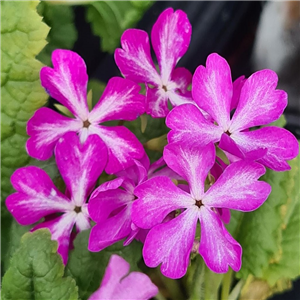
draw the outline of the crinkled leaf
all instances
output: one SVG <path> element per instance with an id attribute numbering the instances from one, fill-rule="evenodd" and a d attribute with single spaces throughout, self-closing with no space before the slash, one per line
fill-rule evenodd
<path id="1" fill-rule="evenodd" d="M 42 19 L 36 11 L 37 1 L 1 1 L 1 75 L 1 154 L 1 190 L 3 199 L 13 191 L 9 180 L 12 173 L 16 168 L 23 166 L 28 163 L 29 159 L 25 149 L 25 143 L 27 139 L 26 128 L 26 121 L 33 115 L 34 111 L 45 103 L 48 97 L 40 84 L 39 75 L 42 64 L 34 58 L 46 44 L 46 37 L 49 30 L 48 26 L 42 22 Z"/>
<path id="2" fill-rule="evenodd" d="M 130 263 L 131 270 L 137 270 L 137 263 L 141 258 L 141 252 L 142 244 L 134 240 L 129 246 L 124 247 L 122 241 L 115 244 L 99 252 L 92 252 L 88 251 L 88 241 L 90 230 L 79 233 L 74 242 L 74 250 L 70 253 L 68 263 L 66 267 L 66 274 L 70 275 L 75 279 L 79 289 L 79 296 L 84 300 L 88 298 L 93 292 L 99 288 L 103 276 L 108 263 L 109 259 L 112 254 L 117 254 L 123 257 L 126 261 Z"/>
<path id="3" fill-rule="evenodd" d="M 297 184 L 299 184 L 299 156 L 290 163 L 292 170 L 285 172 L 276 172 L 268 169 L 266 173 L 261 179 L 272 185 L 272 191 L 268 199 L 260 208 L 253 212 L 247 213 L 232 211 L 231 221 L 227 228 L 241 245 L 243 249 L 242 263 L 242 267 L 236 277 L 246 279 L 251 274 L 258 278 L 266 278 L 272 286 L 279 278 L 295 278 L 299 272 L 299 208 L 299 189 Z M 281 271 L 285 268 L 285 272 Z"/>
<path id="4" fill-rule="evenodd" d="M 264 280 L 256 279 L 252 276 L 249 276 L 248 280 L 247 281 L 242 289 L 241 294 L 239 298 L 239 300 L 247 300 L 251 299 L 260 300 L 264 300 L 275 294 L 284 292 L 285 291 L 290 290 L 292 287 L 292 282 L 289 280 L 284 279 L 280 280 L 272 287 L 270 287 L 268 283 Z"/>
<path id="5" fill-rule="evenodd" d="M 48 44 L 46 46 L 39 54 L 37 58 L 45 64 L 51 66 L 51 54 L 54 50 L 59 48 L 66 49 L 72 49 L 74 44 L 77 39 L 77 33 L 76 28 L 74 24 L 74 14 L 72 9 L 70 6 L 60 5 L 58 6 L 49 4 L 43 1 L 39 4 L 38 9 L 39 15 L 43 16 L 43 20 L 51 29 L 47 37 Z"/>
<path id="6" fill-rule="evenodd" d="M 101 37 L 101 47 L 103 51 L 113 52 L 120 43 L 120 38 L 124 30 L 134 26 L 142 17 L 144 13 L 153 3 L 152 1 L 94 1 L 88 5 L 86 17 L 89 23 L 90 21 L 94 34 Z"/>
<path id="7" fill-rule="evenodd" d="M 2 299 L 13 300 L 17 299 L 44 300 L 74 300 L 78 299 L 78 290 L 74 279 L 67 277 L 63 278 L 64 268 L 61 257 L 57 252 L 57 242 L 51 240 L 51 233 L 46 229 L 42 229 L 31 233 L 27 233 L 22 237 L 20 247 L 13 255 L 10 266 L 3 278 L 2 287 Z"/>
<path id="8" fill-rule="evenodd" d="M 300 191 L 299 187 L 300 177 L 299 173 L 300 161 L 299 156 L 290 162 L 292 169 L 286 175 L 281 183 L 285 193 L 285 203 L 280 208 L 281 222 L 279 240 L 279 249 L 270 259 L 267 267 L 264 271 L 263 278 L 267 280 L 271 286 L 275 284 L 276 281 L 283 278 L 290 279 L 294 279 L 300 275 L 300 236 L 299 232 L 300 228 Z"/>

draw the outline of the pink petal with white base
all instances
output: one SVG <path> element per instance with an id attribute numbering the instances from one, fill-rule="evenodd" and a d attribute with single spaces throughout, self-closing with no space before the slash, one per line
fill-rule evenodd
<path id="1" fill-rule="evenodd" d="M 151 281 L 148 276 L 142 273 L 138 272 L 133 272 L 128 275 L 130 269 L 130 265 L 124 259 L 117 255 L 113 254 L 111 257 L 107 267 L 101 284 L 99 289 L 94 293 L 90 296 L 89 300 L 94 300 L 109 299 L 113 300 L 126 299 L 147 300 L 153 297 L 158 293 L 158 289 Z"/>
<path id="2" fill-rule="evenodd" d="M 168 103 L 168 95 L 163 89 L 154 87 L 155 88 L 151 88 L 146 85 L 146 98 L 147 104 L 146 113 L 151 115 L 154 118 L 158 118 L 165 117 L 167 116 L 169 112 Z"/>
<path id="3" fill-rule="evenodd" d="M 156 70 L 150 54 L 150 46 L 148 34 L 145 31 L 136 29 L 129 29 L 123 32 L 121 39 L 121 43 L 122 49 L 115 49 L 115 61 L 121 72 L 126 78 L 134 81 L 138 83 L 150 83 L 154 85 L 159 85 L 161 80 L 159 75 Z"/>
<path id="4" fill-rule="evenodd" d="M 36 222 L 47 215 L 57 212 L 65 211 L 73 208 L 74 206 L 67 197 L 60 192 L 55 186 L 46 172 L 34 166 L 30 166 L 28 167 L 24 167 L 16 170 L 11 177 L 11 182 L 14 188 L 17 192 L 7 197 L 6 202 L 7 209 L 11 212 L 15 219 L 22 225 L 28 225 Z"/>
<path id="5" fill-rule="evenodd" d="M 89 214 L 93 221 L 98 222 L 103 222 L 109 217 L 112 212 L 125 205 L 133 201 L 134 199 L 134 195 L 118 188 L 99 192 L 95 195 L 92 195 L 88 204 L 88 208 Z"/>
<path id="6" fill-rule="evenodd" d="M 203 258 L 206 264 L 213 272 L 220 273 L 227 273 L 229 266 L 236 272 L 240 270 L 241 264 L 242 247 L 232 238 L 223 225 L 218 215 L 210 209 L 209 209 L 204 206 L 202 206 L 199 213 L 199 217 L 201 225 L 201 234 L 199 252 Z"/>
<path id="7" fill-rule="evenodd" d="M 78 132 L 83 126 L 82 120 L 77 119 L 73 119 L 63 116 L 56 112 L 48 108 L 44 107 L 37 110 L 31 119 L 27 122 L 27 132 L 30 137 L 27 141 L 26 146 L 27 151 L 29 155 L 35 158 L 42 160 L 48 159 L 53 155 L 53 151 L 58 139 L 66 133 L 71 131 Z"/>
<path id="8" fill-rule="evenodd" d="M 192 92 L 193 98 L 200 108 L 204 109 L 226 132 L 230 119 L 230 109 L 233 92 L 231 73 L 230 68 L 226 60 L 217 54 L 214 53 L 209 55 L 206 61 L 206 68 L 203 66 L 199 66 L 194 73 L 192 85 Z"/>
<path id="9" fill-rule="evenodd" d="M 113 174 L 125 169 L 133 165 L 134 163 L 134 159 L 139 159 L 143 157 L 144 153 L 144 149 L 142 145 L 136 137 L 130 130 L 123 126 L 119 126 L 111 127 L 103 126 L 97 125 L 99 126 L 90 126 L 89 128 L 91 133 L 99 135 L 106 145 L 108 149 L 108 162 L 105 168 L 106 173 Z"/>
<path id="10" fill-rule="evenodd" d="M 143 250 L 143 256 L 145 263 L 148 267 L 157 267 L 161 262 L 161 272 L 163 275 L 173 279 L 179 278 L 185 275 L 189 262 L 190 253 L 193 245 L 198 217 L 198 208 L 195 206 L 181 213 L 179 216 L 166 223 L 159 224 L 151 229 L 146 238 Z"/>
<path id="11" fill-rule="evenodd" d="M 88 119 L 90 123 L 100 123 L 113 120 L 125 120 L 130 121 L 135 120 L 139 116 L 145 112 L 145 96 L 140 94 L 139 93 L 140 89 L 139 85 L 129 80 L 122 78 L 116 77 L 112 77 L 109 81 L 101 97 L 96 105 L 91 112 Z"/>
<path id="12" fill-rule="evenodd" d="M 262 70 L 253 74 L 247 79 L 242 88 L 238 105 L 232 118 L 229 130 L 230 132 L 239 131 L 256 126 L 268 124 L 278 119 L 283 112 L 287 104 L 287 93 L 281 90 L 275 90 L 278 82 L 278 78 L 275 72 L 270 70 Z"/>
<path id="13" fill-rule="evenodd" d="M 165 147 L 163 155 L 164 155 L 164 159 L 169 167 L 184 178 L 189 184 L 192 197 L 199 200 L 202 199 L 204 192 L 204 183 L 209 171 L 215 163 L 215 148 L 212 142 L 205 147 L 200 149 L 195 147 L 193 148 L 189 146 L 178 143 L 172 143 L 174 144 L 169 144 Z"/>
<path id="14" fill-rule="evenodd" d="M 271 127 L 264 127 L 257 130 L 250 131 L 246 132 L 237 132 L 231 135 L 232 138 L 244 152 L 250 152 L 258 149 L 259 148 L 263 148 L 267 149 L 267 153 L 260 159 L 257 161 L 259 162 L 267 167 L 276 171 L 285 171 L 290 169 L 289 165 L 286 161 L 294 158 L 298 155 L 299 151 L 299 145 L 297 140 L 292 133 L 282 128 L 270 126 Z"/>
<path id="15" fill-rule="evenodd" d="M 132 221 L 140 228 L 148 229 L 162 222 L 169 213 L 177 209 L 192 206 L 195 202 L 193 198 L 187 193 L 178 188 L 168 177 L 160 177 L 155 177 L 139 185 L 135 190 L 135 195 L 139 198 L 133 202 L 132 213 Z"/>
<path id="16" fill-rule="evenodd" d="M 219 148 L 220 148 L 224 151 L 230 162 L 232 162 L 237 161 L 236 157 L 240 159 L 244 159 L 246 158 L 249 160 L 257 160 L 264 157 L 267 153 L 267 149 L 263 146 L 259 148 L 252 150 L 248 152 L 243 152 L 239 146 L 238 146 L 234 140 L 225 133 L 223 133 L 219 144 Z"/>
<path id="17" fill-rule="evenodd" d="M 230 110 L 232 110 L 236 108 L 238 104 L 241 92 L 241 90 L 245 82 L 246 81 L 245 76 L 239 76 L 233 83 L 233 93 Z"/>
<path id="18" fill-rule="evenodd" d="M 260 164 L 246 160 L 242 160 L 229 165 L 215 183 L 211 186 L 202 199 L 203 204 L 211 207 L 226 208 L 244 211 L 251 211 L 256 209 L 264 203 L 271 191 L 271 186 L 267 183 L 262 181 L 258 181 L 258 178 L 265 174 L 265 168 Z"/>
<path id="19" fill-rule="evenodd" d="M 166 124 L 171 130 L 168 134 L 167 138 L 169 143 L 177 142 L 188 143 L 186 144 L 202 147 L 210 143 L 219 141 L 223 131 L 220 127 L 215 125 L 206 119 L 200 111 L 195 105 L 189 104 L 184 104 L 174 108 L 168 115 L 166 119 Z"/>
<path id="20" fill-rule="evenodd" d="M 123 239 L 129 235 L 131 230 L 131 224 L 130 209 L 126 205 L 119 213 L 108 219 L 102 222 L 97 223 L 91 230 L 88 247 L 89 251 L 95 252 L 100 251 L 118 241 Z"/>
<path id="21" fill-rule="evenodd" d="M 98 178 L 101 174 L 107 162 L 107 150 L 105 145 L 97 135 L 90 135 L 87 140 L 83 145 L 80 143 L 79 138 L 75 133 L 68 133 L 61 138 L 60 138 L 56 146 L 55 151 L 56 162 L 59 170 L 70 193 L 72 202 L 77 206 L 81 206 L 86 200 Z"/>
<path id="22" fill-rule="evenodd" d="M 43 67 L 40 72 L 41 82 L 42 85 L 50 95 L 52 97 L 68 108 L 74 115 L 85 121 L 88 116 L 88 108 L 86 96 L 87 94 L 87 87 L 88 77 L 86 71 L 86 66 L 84 61 L 77 53 L 67 50 L 58 49 L 52 52 L 52 61 L 54 68 L 47 67 Z"/>
<path id="23" fill-rule="evenodd" d="M 172 8 L 169 8 L 162 12 L 155 23 L 152 28 L 151 35 L 151 39 L 153 48 L 158 60 L 159 65 L 163 84 L 167 83 L 174 68 L 179 59 L 184 55 L 188 48 L 190 43 L 192 28 L 187 16 L 183 11 L 179 10 L 174 12 Z"/>
<path id="24" fill-rule="evenodd" d="M 186 92 L 185 94 L 180 93 L 177 91 L 169 91 L 168 90 L 167 95 L 170 101 L 173 106 L 178 106 L 183 104 L 187 104 L 187 103 L 196 105 L 196 103 L 192 100 L 192 96 L 190 92 Z"/>
<path id="25" fill-rule="evenodd" d="M 191 85 L 192 81 L 192 75 L 190 71 L 185 68 L 181 67 L 174 69 L 171 75 L 171 81 L 175 83 L 176 87 L 180 92 L 185 93 L 186 93 L 189 86 Z"/>
<path id="26" fill-rule="evenodd" d="M 64 265 L 66 265 L 68 260 L 68 254 L 71 235 L 72 230 L 75 223 L 77 213 L 74 211 L 66 213 L 61 216 L 49 221 L 44 222 L 39 224 L 32 229 L 32 231 L 42 228 L 48 228 L 51 233 L 51 239 L 58 241 L 58 248 L 57 252 L 61 255 Z"/>

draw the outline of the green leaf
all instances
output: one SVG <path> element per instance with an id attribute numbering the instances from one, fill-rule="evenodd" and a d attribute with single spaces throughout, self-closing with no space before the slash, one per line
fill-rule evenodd
<path id="1" fill-rule="evenodd" d="M 59 48 L 64 49 L 72 49 L 74 44 L 77 39 L 77 33 L 76 28 L 74 24 L 74 14 L 72 8 L 73 7 L 61 5 L 58 6 L 49 4 L 44 1 L 39 4 L 38 8 L 38 12 L 43 16 L 43 20 L 51 29 L 47 37 L 48 44 L 46 46 L 40 53 L 37 58 L 45 64 L 51 66 L 51 54 L 54 50 Z"/>
<path id="2" fill-rule="evenodd" d="M 285 172 L 277 172 L 268 169 L 266 174 L 260 179 L 269 183 L 272 187 L 272 191 L 268 199 L 260 208 L 253 212 L 247 213 L 232 211 L 232 216 L 230 224 L 227 227 L 234 237 L 241 245 L 243 249 L 242 264 L 241 270 L 237 273 L 237 277 L 245 279 L 251 274 L 258 278 L 266 278 L 272 285 L 281 277 L 293 278 L 299 274 L 299 261 L 293 257 L 299 249 L 299 229 L 295 225 L 299 220 L 299 211 L 295 213 L 299 204 L 299 190 L 296 184 L 299 180 L 299 157 L 289 163 L 293 170 Z M 282 269 L 286 263 L 285 269 L 289 264 L 292 268 L 283 273 L 277 272 Z M 287 212 L 283 220 L 283 211 Z M 287 255 L 282 255 L 284 250 Z M 274 267 L 274 272 L 269 271 Z M 282 258 L 282 264 L 279 263 Z"/>
<path id="3" fill-rule="evenodd" d="M 62 278 L 64 272 L 64 268 L 61 257 L 57 252 L 57 242 L 51 240 L 51 233 L 46 229 L 42 229 L 31 233 L 26 233 L 21 240 L 21 246 L 13 255 L 10 266 L 3 278 L 2 285 L 2 299 L 13 300 L 18 299 L 27 300 L 25 299 L 46 300 L 65 300 L 78 299 L 78 293 L 75 280 L 69 277 Z"/>
<path id="4" fill-rule="evenodd" d="M 103 51 L 113 52 L 120 43 L 120 38 L 124 30 L 134 26 L 142 17 L 144 13 L 153 3 L 152 1 L 94 1 L 88 5 L 86 17 L 87 21 L 90 22 L 94 34 L 100 36 L 101 40 L 101 47 Z"/>
<path id="5" fill-rule="evenodd" d="M 122 241 L 115 244 L 99 252 L 92 252 L 88 251 L 88 241 L 90 230 L 79 233 L 74 242 L 74 249 L 70 254 L 68 263 L 66 267 L 66 273 L 76 279 L 81 299 L 87 299 L 93 292 L 99 288 L 103 276 L 108 263 L 109 259 L 112 254 L 117 254 L 123 257 L 126 261 L 130 263 L 131 270 L 137 270 L 137 263 L 141 258 L 141 252 L 142 244 L 134 240 L 129 246 L 124 247 Z"/>
<path id="6" fill-rule="evenodd" d="M 290 162 L 291 170 L 287 172 L 283 182 L 281 184 L 285 191 L 285 203 L 280 208 L 281 219 L 280 234 L 279 238 L 280 242 L 280 246 L 277 252 L 270 258 L 268 267 L 264 271 L 263 278 L 267 280 L 272 287 L 278 280 L 285 278 L 286 279 L 294 279 L 300 275 L 300 237 L 299 233 L 300 223 L 300 191 L 299 187 L 300 177 L 299 173 L 300 163 L 299 155 L 298 157 Z"/>
<path id="7" fill-rule="evenodd" d="M 30 159 L 25 150 L 25 144 L 27 139 L 26 128 L 26 123 L 33 114 L 35 110 L 45 104 L 48 97 L 44 90 L 40 85 L 39 74 L 42 64 L 34 58 L 46 44 L 46 37 L 49 30 L 48 26 L 42 22 L 42 18 L 36 12 L 37 1 L 1 1 L 1 70 L 2 74 L 1 81 L 1 154 L 1 198 L 5 199 L 7 195 L 13 191 L 9 180 L 11 175 L 16 168 L 26 165 Z"/>
<path id="8" fill-rule="evenodd" d="M 3 274 L 9 267 L 10 263 L 10 261 L 14 253 L 19 247 L 21 242 L 21 238 L 24 234 L 30 230 L 32 226 L 22 226 L 19 224 L 14 220 L 13 219 L 10 225 L 9 223 L 10 226 L 4 231 L 6 231 L 8 235 L 7 248 L 5 252 L 5 256 L 3 258 L 2 270 Z"/>

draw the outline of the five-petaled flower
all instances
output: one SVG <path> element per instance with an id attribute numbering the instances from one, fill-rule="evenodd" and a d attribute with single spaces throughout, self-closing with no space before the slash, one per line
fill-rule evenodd
<path id="1" fill-rule="evenodd" d="M 213 271 L 219 273 L 227 272 L 229 266 L 236 271 L 240 270 L 242 249 L 225 228 L 217 211 L 218 208 L 224 208 L 245 211 L 251 211 L 257 209 L 267 198 L 271 190 L 270 184 L 256 180 L 265 173 L 265 168 L 260 164 L 245 160 L 238 161 L 229 165 L 211 187 L 205 192 L 205 180 L 215 161 L 215 146 L 211 143 L 204 148 L 200 149 L 178 144 L 170 144 L 165 147 L 164 158 L 168 166 L 181 176 L 189 183 L 190 194 L 179 188 L 167 177 L 155 177 L 143 183 L 134 190 L 138 198 L 133 204 L 132 211 L 132 220 L 138 226 L 145 229 L 150 229 L 144 244 L 143 255 L 146 266 L 155 267 L 161 263 L 161 273 L 170 278 L 180 278 L 185 274 L 189 263 L 189 256 L 193 245 L 197 223 L 199 218 L 201 226 L 201 234 L 199 251 L 208 267 Z M 161 223 L 170 212 L 181 210 L 181 214 L 168 222 Z"/>
<path id="2" fill-rule="evenodd" d="M 165 175 L 173 179 L 180 179 L 178 175 L 167 166 L 162 158 L 150 165 L 149 157 L 145 154 L 143 158 L 139 161 L 135 161 L 134 165 L 116 174 L 118 178 L 100 185 L 92 194 L 88 206 L 89 215 L 96 224 L 91 230 L 88 248 L 91 251 L 100 251 L 114 243 L 125 238 L 124 246 L 130 244 L 134 238 L 144 243 L 148 230 L 144 230 L 138 227 L 132 222 L 131 215 L 132 205 L 136 198 L 135 193 L 135 188 L 148 179 L 157 176 Z"/>
<path id="3" fill-rule="evenodd" d="M 32 157 L 43 160 L 51 157 L 55 145 L 60 137 L 70 131 L 79 133 L 81 142 L 85 141 L 88 135 L 93 134 L 97 134 L 103 141 L 106 145 L 108 150 L 108 161 L 104 171 L 111 174 L 119 171 L 133 164 L 133 159 L 139 159 L 143 156 L 144 152 L 142 145 L 131 131 L 124 126 L 119 126 L 111 127 L 98 124 L 114 120 L 123 120 L 132 121 L 145 112 L 145 96 L 139 94 L 140 87 L 135 83 L 129 80 L 122 78 L 114 77 L 110 79 L 104 91 L 102 96 L 94 108 L 89 113 L 87 101 L 87 84 L 88 78 L 84 61 L 79 55 L 71 51 L 65 50 L 55 50 L 52 54 L 53 69 L 49 67 L 43 67 L 40 74 L 42 85 L 51 96 L 65 106 L 76 117 L 73 119 L 63 116 L 56 112 L 46 107 L 38 109 L 32 118 L 28 121 L 27 128 L 28 135 L 31 136 L 27 142 L 27 151 Z"/>
<path id="4" fill-rule="evenodd" d="M 124 32 L 121 38 L 121 43 L 122 49 L 116 49 L 115 54 L 115 60 L 122 74 L 127 78 L 139 83 L 146 83 L 146 101 L 147 103 L 146 112 L 153 117 L 164 117 L 169 113 L 168 104 L 168 98 L 174 107 L 179 104 L 193 102 L 191 98 L 191 94 L 187 87 L 191 84 L 192 75 L 186 68 L 174 68 L 180 58 L 184 55 L 188 48 L 191 37 L 191 25 L 185 13 L 180 10 L 174 11 L 170 7 L 160 14 L 152 29 L 151 35 L 152 45 L 159 63 L 160 75 L 157 71 L 151 57 L 149 39 L 148 35 L 145 31 L 136 29 L 129 29 Z"/>
<path id="5" fill-rule="evenodd" d="M 55 149 L 55 157 L 58 169 L 66 185 L 66 193 L 64 194 L 57 189 L 46 172 L 38 167 L 32 166 L 21 168 L 15 171 L 11 178 L 12 185 L 18 191 L 6 198 L 6 205 L 8 209 L 20 225 L 29 225 L 38 222 L 41 218 L 46 217 L 45 221 L 35 226 L 33 230 L 41 228 L 48 228 L 52 235 L 52 239 L 58 241 L 58 252 L 62 257 L 64 264 L 67 263 L 71 233 L 75 224 L 77 232 L 90 228 L 90 221 L 88 213 L 86 200 L 103 170 L 106 164 L 107 158 L 106 146 L 97 135 L 90 135 L 82 146 L 76 133 L 71 132 L 66 134 L 58 140 Z M 56 213 L 64 213 L 59 215 Z"/>
<path id="6" fill-rule="evenodd" d="M 174 108 L 166 118 L 166 125 L 172 129 L 168 135 L 169 143 L 178 142 L 202 147 L 211 142 L 220 142 L 219 147 L 226 151 L 231 161 L 245 158 L 254 160 L 276 171 L 283 171 L 291 169 L 286 161 L 296 157 L 300 148 L 295 137 L 287 130 L 273 126 L 263 127 L 256 130 L 250 130 L 257 126 L 265 125 L 278 119 L 282 114 L 287 104 L 287 93 L 281 90 L 275 90 L 278 79 L 276 73 L 270 70 L 264 70 L 256 72 L 243 82 L 243 78 L 238 81 L 239 85 L 234 91 L 231 76 L 230 67 L 224 58 L 215 53 L 208 56 L 206 66 L 199 66 L 193 75 L 192 88 L 193 98 L 198 106 L 185 104 Z M 207 112 L 217 124 L 204 118 L 199 108 Z M 232 118 L 230 118 L 230 111 L 235 109 Z"/>

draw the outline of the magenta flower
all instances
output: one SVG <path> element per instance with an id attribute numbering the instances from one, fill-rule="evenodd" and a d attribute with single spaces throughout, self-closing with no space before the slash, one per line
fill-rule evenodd
<path id="1" fill-rule="evenodd" d="M 130 265 L 121 257 L 117 255 L 112 255 L 110 259 L 103 278 L 100 288 L 89 297 L 89 300 L 111 300 L 115 299 L 118 300 L 122 299 L 135 300 L 147 300 L 155 296 L 158 292 L 158 288 L 152 283 L 150 279 L 146 274 L 139 272 L 133 272 L 129 273 L 130 269 Z"/>
<path id="2" fill-rule="evenodd" d="M 118 173 L 119 178 L 113 180 L 105 183 L 100 186 L 92 193 L 88 206 L 88 210 L 91 218 L 96 224 L 91 230 L 88 247 L 90 251 L 100 251 L 116 242 L 125 238 L 124 246 L 130 244 L 134 238 L 144 243 L 148 230 L 141 229 L 134 224 L 131 219 L 131 210 L 133 202 L 136 198 L 135 193 L 135 188 L 148 179 L 155 176 L 164 175 L 174 179 L 179 177 L 175 172 L 169 169 L 162 158 L 150 166 L 149 158 L 145 154 L 141 161 L 135 161 L 135 165 L 125 170 Z"/>
<path id="3" fill-rule="evenodd" d="M 167 117 L 166 124 L 172 129 L 168 135 L 169 143 L 177 142 L 186 143 L 200 147 L 204 146 L 211 142 L 220 142 L 219 147 L 237 157 L 255 160 L 271 169 L 278 171 L 291 169 L 286 161 L 295 158 L 299 151 L 298 143 L 295 137 L 285 129 L 272 126 L 262 128 L 255 130 L 248 130 L 258 126 L 265 125 L 278 119 L 283 112 L 287 104 L 287 95 L 284 91 L 276 89 L 278 79 L 276 73 L 270 70 L 264 70 L 253 73 L 245 82 L 242 77 L 232 85 L 230 68 L 225 59 L 215 53 L 208 56 L 206 66 L 198 66 L 193 77 L 192 90 L 193 98 L 199 107 L 208 113 L 216 123 L 211 122 L 206 119 L 195 105 L 185 104 L 179 107 L 174 108 Z M 236 108 L 232 118 L 230 118 L 230 111 Z"/>
<path id="4" fill-rule="evenodd" d="M 195 237 L 196 227 L 199 219 L 201 227 L 201 234 L 199 252 L 207 265 L 212 271 L 219 273 L 228 272 L 228 265 L 237 272 L 241 266 L 241 246 L 233 239 L 224 226 L 216 209 L 223 208 L 245 211 L 251 211 L 257 209 L 267 198 L 271 190 L 269 184 L 256 180 L 265 173 L 265 168 L 258 163 L 242 160 L 229 165 L 211 187 L 205 192 L 205 180 L 215 161 L 215 146 L 211 143 L 201 149 L 179 144 L 170 144 L 165 147 L 164 158 L 168 166 L 181 176 L 189 183 L 190 193 L 184 191 L 176 186 L 169 178 L 162 176 L 153 178 L 139 185 L 134 191 L 138 198 L 133 204 L 132 211 L 132 221 L 141 228 L 148 229 L 153 228 L 149 231 L 144 244 L 143 255 L 146 265 L 150 267 L 156 267 L 161 263 L 161 271 L 163 275 L 174 279 L 182 277 L 186 272 L 189 262 L 189 257 Z M 180 215 L 167 222 L 161 223 L 170 212 L 181 210 Z"/>
<path id="5" fill-rule="evenodd" d="M 121 38 L 121 43 L 122 49 L 116 49 L 115 54 L 115 61 L 121 72 L 125 77 L 139 83 L 146 83 L 146 87 L 147 91 L 146 98 L 147 105 L 146 112 L 153 117 L 164 117 L 169 113 L 168 104 L 168 98 L 174 106 L 184 103 L 192 102 L 191 95 L 187 88 L 191 82 L 192 76 L 188 70 L 184 68 L 174 68 L 180 58 L 184 55 L 188 48 L 191 37 L 191 25 L 185 13 L 180 10 L 174 11 L 170 7 L 160 14 L 152 29 L 151 35 L 152 45 L 159 64 L 160 74 L 157 72 L 150 53 L 150 46 L 148 34 L 144 31 L 136 29 L 129 29 L 124 32 Z"/>
<path id="6" fill-rule="evenodd" d="M 27 151 L 32 157 L 43 160 L 51 157 L 54 148 L 59 138 L 67 132 L 73 131 L 79 133 L 81 142 L 85 141 L 88 135 L 93 134 L 97 134 L 103 141 L 107 147 L 108 151 L 108 161 L 105 171 L 109 173 L 117 172 L 133 164 L 133 159 L 138 159 L 142 157 L 144 152 L 143 147 L 133 133 L 123 126 L 110 127 L 98 124 L 108 121 L 115 120 L 123 120 L 132 121 L 145 111 L 145 97 L 139 94 L 140 87 L 135 83 L 125 79 L 116 77 L 110 79 L 101 98 L 91 112 L 89 112 L 87 102 L 87 87 L 88 77 L 86 71 L 86 66 L 82 58 L 77 54 L 71 51 L 65 50 L 55 50 L 52 54 L 53 69 L 48 67 L 42 68 L 40 76 L 42 85 L 50 95 L 67 108 L 76 117 L 73 119 L 63 116 L 48 108 L 40 108 L 29 121 L 27 125 L 27 133 L 31 136 L 27 142 Z"/>
<path id="7" fill-rule="evenodd" d="M 11 183 L 17 192 L 7 197 L 6 202 L 6 206 L 19 224 L 24 225 L 29 225 L 38 222 L 41 218 L 46 217 L 45 221 L 35 226 L 33 230 L 41 228 L 48 228 L 52 235 L 52 239 L 58 241 L 58 252 L 62 257 L 64 264 L 67 264 L 70 237 L 75 224 L 77 232 L 90 228 L 90 221 L 87 209 L 87 205 L 86 201 L 100 175 L 105 167 L 107 159 L 106 146 L 97 135 L 90 135 L 82 146 L 77 135 L 71 132 L 66 134 L 58 140 L 55 149 L 55 155 L 57 166 L 66 185 L 67 190 L 66 195 L 62 194 L 54 185 L 47 173 L 43 170 L 34 166 L 24 167 L 19 169 L 14 172 L 11 178 Z M 56 213 L 64 213 L 57 217 Z"/>

